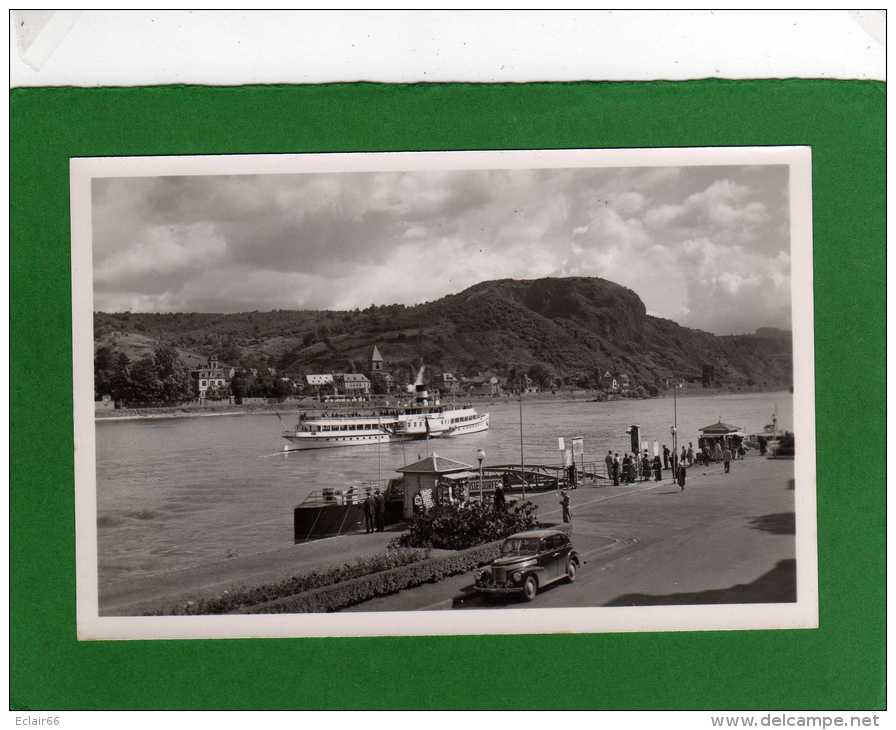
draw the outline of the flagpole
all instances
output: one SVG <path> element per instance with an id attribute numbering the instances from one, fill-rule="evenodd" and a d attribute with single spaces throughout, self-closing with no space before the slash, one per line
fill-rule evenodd
<path id="1" fill-rule="evenodd" d="M 525 462 L 524 459 L 523 424 L 523 412 L 522 403 L 523 397 L 522 390 L 520 390 L 519 399 L 519 412 L 520 434 L 520 447 L 521 469 L 522 495 L 525 499 L 525 493 L 526 481 L 524 467 Z"/>

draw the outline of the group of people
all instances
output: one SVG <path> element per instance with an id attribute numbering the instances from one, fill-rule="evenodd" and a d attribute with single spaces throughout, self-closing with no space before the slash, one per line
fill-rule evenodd
<path id="1" fill-rule="evenodd" d="M 608 476 L 613 479 L 613 484 L 617 486 L 621 483 L 633 483 L 637 481 L 647 481 L 651 479 L 658 481 L 662 480 L 662 466 L 659 456 L 654 456 L 651 460 L 646 449 L 641 455 L 634 453 L 625 453 L 621 458 L 619 453 L 610 450 L 605 458 L 606 467 Z"/>
<path id="2" fill-rule="evenodd" d="M 689 443 L 687 447 L 682 446 L 681 452 L 677 462 L 687 467 L 696 464 L 708 466 L 713 462 L 721 462 L 729 464 L 725 469 L 725 474 L 730 471 L 730 461 L 745 458 L 746 450 L 743 443 L 732 444 L 715 441 L 712 447 L 701 447 L 699 451 L 695 452 L 693 444 Z M 675 457 L 665 444 L 663 447 L 663 453 L 664 469 L 676 468 L 676 461 Z"/>
<path id="3" fill-rule="evenodd" d="M 662 448 L 663 458 L 663 469 L 676 469 L 676 464 L 680 464 L 686 467 L 694 464 L 697 457 L 692 442 L 689 442 L 687 447 L 682 446 L 680 454 L 677 458 L 665 443 Z"/>
<path id="4" fill-rule="evenodd" d="M 663 457 L 665 465 L 658 454 L 651 458 L 646 449 L 639 455 L 635 453 L 625 453 L 621 458 L 619 453 L 610 450 L 605 458 L 607 473 L 615 486 L 649 480 L 662 481 L 662 470 L 672 468 L 674 478 L 683 492 L 686 480 L 686 463 L 694 463 L 686 461 L 688 450 L 683 448 L 681 459 L 669 458 L 671 451 L 664 445 Z M 691 446 L 691 456 L 693 456 L 693 451 Z"/>
<path id="5" fill-rule="evenodd" d="M 373 494 L 368 493 L 364 503 L 365 531 L 368 535 L 374 532 L 383 532 L 385 529 L 385 498 L 379 489 L 376 489 Z"/>

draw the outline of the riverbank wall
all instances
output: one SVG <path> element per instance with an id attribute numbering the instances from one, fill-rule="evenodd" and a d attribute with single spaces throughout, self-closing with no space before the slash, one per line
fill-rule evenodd
<path id="1" fill-rule="evenodd" d="M 95 421 L 185 418 L 268 414 L 283 416 L 300 412 L 313 412 L 323 410 L 337 412 L 342 409 L 355 410 L 361 408 L 387 406 L 387 401 L 365 401 L 340 404 L 322 403 L 312 398 L 291 398 L 278 402 L 257 402 L 238 404 L 228 402 L 199 404 L 191 403 L 175 406 L 128 408 L 115 409 L 97 406 L 95 413 Z M 559 390 L 555 392 L 528 393 L 524 397 L 525 402 L 600 402 L 593 391 L 583 390 Z M 735 389 L 715 388 L 705 388 L 692 386 L 678 394 L 678 398 L 770 392 L 759 389 L 739 388 Z M 443 403 L 461 402 L 482 405 L 493 403 L 516 402 L 517 396 L 512 395 L 473 396 L 454 399 L 442 398 Z M 671 399 L 672 394 L 662 393 L 656 396 L 644 398 L 613 397 L 612 401 Z"/>

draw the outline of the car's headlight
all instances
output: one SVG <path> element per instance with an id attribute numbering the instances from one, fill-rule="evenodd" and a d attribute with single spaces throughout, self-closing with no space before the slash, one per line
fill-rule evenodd
<path id="1" fill-rule="evenodd" d="M 512 575 L 512 580 L 516 583 L 522 582 L 523 576 L 522 572 L 514 572 Z"/>

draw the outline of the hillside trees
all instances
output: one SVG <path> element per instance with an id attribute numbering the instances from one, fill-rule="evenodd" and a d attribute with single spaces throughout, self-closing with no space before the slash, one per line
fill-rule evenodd
<path id="1" fill-rule="evenodd" d="M 180 359 L 176 350 L 170 346 L 160 345 L 153 354 L 153 360 L 155 367 L 155 375 L 159 382 L 159 400 L 167 402 L 173 402 L 185 400 L 191 397 L 192 391 L 189 372 Z"/>
<path id="2" fill-rule="evenodd" d="M 124 354 L 105 347 L 98 348 L 95 354 L 94 369 L 95 398 L 109 394 L 116 402 L 133 403 L 167 403 L 180 402 L 192 398 L 192 392 L 189 371 L 181 361 L 176 350 L 168 345 L 160 345 L 154 351 L 133 362 Z"/>
<path id="3" fill-rule="evenodd" d="M 519 365 L 514 365 L 509 368 L 507 379 L 507 386 L 512 392 L 519 393 L 524 392 L 526 385 L 526 369 Z"/>
<path id="4" fill-rule="evenodd" d="M 553 376 L 550 370 L 544 365 L 540 363 L 536 363 L 529 367 L 527 373 L 529 377 L 533 381 L 542 389 L 548 389 L 551 387 L 553 380 Z"/>
<path id="5" fill-rule="evenodd" d="M 133 394 L 133 389 L 130 377 L 130 359 L 123 353 L 118 353 L 115 357 L 113 374 L 110 386 L 110 393 L 115 401 L 130 400 Z"/>
<path id="6" fill-rule="evenodd" d="M 260 371 L 271 365 L 283 371 L 339 372 L 349 359 L 367 358 L 365 353 L 374 342 L 385 348 L 394 374 L 422 358 L 428 367 L 469 375 L 488 371 L 504 376 L 515 364 L 542 388 L 547 387 L 544 371 L 530 369 L 538 363 L 549 372 L 554 383 L 570 387 L 600 388 L 602 383 L 592 372 L 598 369 L 628 374 L 633 384 L 661 383 L 675 372 L 699 378 L 702 364 L 714 364 L 720 385 L 753 387 L 789 385 L 792 381 L 792 356 L 789 332 L 762 329 L 757 335 L 717 335 L 681 327 L 671 320 L 651 317 L 634 292 L 597 278 L 550 278 L 536 281 L 506 280 L 483 282 L 458 293 L 419 305 L 385 305 L 345 311 L 322 310 L 222 313 L 95 313 L 97 396 L 109 391 L 116 368 L 110 353 L 123 352 L 136 362 L 160 339 L 182 348 L 182 357 L 198 361 L 217 353 L 226 364 Z"/>
<path id="7" fill-rule="evenodd" d="M 222 343 L 221 351 L 219 356 L 221 361 L 227 363 L 238 363 L 241 359 L 243 355 L 242 351 L 235 341 L 232 337 L 227 337 Z"/>
<path id="8" fill-rule="evenodd" d="M 133 393 L 133 399 L 145 403 L 151 403 L 163 400 L 162 395 L 163 388 L 162 382 L 158 376 L 158 372 L 154 358 L 150 355 L 147 355 L 131 365 L 129 372 Z"/>
<path id="9" fill-rule="evenodd" d="M 109 347 L 104 346 L 97 349 L 94 356 L 94 397 L 97 401 L 107 394 L 117 401 L 129 399 L 132 394 L 132 384 L 130 376 L 130 360 L 124 353 L 120 353 Z"/>
<path id="10" fill-rule="evenodd" d="M 95 351 L 94 360 L 94 396 L 95 400 L 99 400 L 102 396 L 112 393 L 112 383 L 116 373 L 116 359 L 114 351 L 110 347 L 102 346 Z"/>
<path id="11" fill-rule="evenodd" d="M 273 383 L 273 396 L 281 400 L 293 394 L 293 387 L 290 382 L 281 378 L 277 378 Z"/>
<path id="12" fill-rule="evenodd" d="M 230 383 L 230 390 L 236 404 L 242 404 L 243 398 L 246 394 L 247 386 L 245 376 L 240 372 L 235 374 Z"/>

